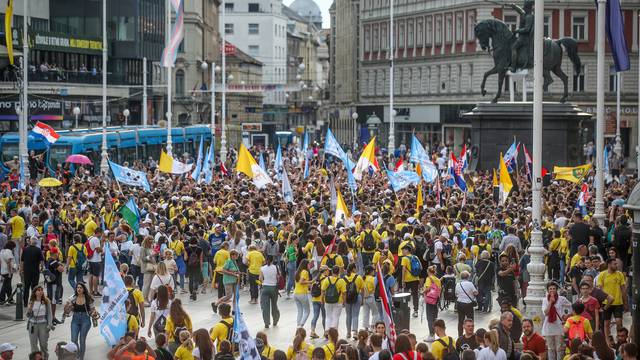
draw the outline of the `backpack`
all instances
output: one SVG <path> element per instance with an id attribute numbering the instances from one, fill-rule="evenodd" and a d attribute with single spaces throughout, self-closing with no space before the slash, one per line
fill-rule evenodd
<path id="1" fill-rule="evenodd" d="M 321 287 L 321 285 L 319 281 L 314 281 L 311 286 L 311 295 L 312 297 L 316 297 L 320 296 L 322 292 Z"/>
<path id="2" fill-rule="evenodd" d="M 427 304 L 433 305 L 436 304 L 439 298 L 441 293 L 441 289 L 432 279 L 430 287 L 426 290 L 424 294 L 425 302 Z"/>
<path id="3" fill-rule="evenodd" d="M 326 266 L 331 269 L 332 268 L 335 266 L 335 259 L 336 255 L 335 254 L 332 258 L 330 253 L 328 256 L 327 254 L 327 261 L 325 263 Z"/>
<path id="4" fill-rule="evenodd" d="M 410 260 L 410 272 L 412 276 L 416 277 L 420 276 L 420 275 L 422 271 L 422 265 L 420 261 L 417 256 L 413 255 L 411 255 Z"/>
<path id="5" fill-rule="evenodd" d="M 153 325 L 153 329 L 156 334 L 157 334 L 161 333 L 165 331 L 166 320 L 166 316 L 163 314 L 161 314 L 155 321 Z"/>
<path id="6" fill-rule="evenodd" d="M 131 290 L 127 290 L 128 294 L 128 299 L 130 304 L 131 304 L 128 311 L 127 309 L 127 314 L 135 316 L 138 316 L 139 312 L 138 304 L 133 294 L 135 290 L 136 289 L 129 289 Z"/>
<path id="7" fill-rule="evenodd" d="M 414 254 L 419 257 L 424 256 L 425 254 L 428 250 L 427 244 L 424 238 L 416 236 L 414 243 L 415 249 Z"/>
<path id="8" fill-rule="evenodd" d="M 194 249 L 191 254 L 190 253 L 188 259 L 187 264 L 188 266 L 193 268 L 194 267 L 199 267 L 200 263 L 200 256 L 199 258 L 197 249 Z"/>
<path id="9" fill-rule="evenodd" d="M 330 278 L 328 278 L 328 282 L 329 284 L 325 291 L 325 302 L 330 304 L 334 304 L 339 302 L 339 293 L 336 284 L 338 280 L 334 281 L 336 282 L 331 282 Z"/>
<path id="10" fill-rule="evenodd" d="M 378 302 L 380 302 L 380 284 L 378 281 L 375 285 L 374 294 L 374 300 Z M 383 280 L 385 285 L 388 279 L 391 275 L 386 275 Z"/>
<path id="11" fill-rule="evenodd" d="M 367 232 L 367 231 L 364 232 L 364 236 L 363 247 L 365 251 L 370 252 L 375 251 L 376 245 L 376 243 L 371 231 Z"/>
<path id="12" fill-rule="evenodd" d="M 455 277 L 443 277 L 441 280 L 442 284 L 442 288 L 444 293 L 444 299 L 447 301 L 456 301 L 455 289 L 456 281 Z"/>
<path id="13" fill-rule="evenodd" d="M 220 324 L 221 323 L 227 327 L 227 335 L 226 340 L 230 341 L 232 345 L 232 351 L 236 352 L 235 351 L 237 348 L 237 342 L 236 344 L 233 340 L 234 331 L 233 327 L 234 328 L 232 324 L 230 324 L 223 320 L 220 320 Z"/>
<path id="14" fill-rule="evenodd" d="M 72 246 L 76 251 L 76 264 L 75 268 L 78 269 L 84 269 L 87 261 L 87 257 L 84 253 L 84 245 L 81 246 L 79 250 L 76 245 L 72 245 Z"/>
<path id="15" fill-rule="evenodd" d="M 458 353 L 455 348 L 453 340 L 451 337 L 448 337 L 449 343 L 445 343 L 443 339 L 438 339 L 436 340 L 442 344 L 444 348 L 442 351 L 442 355 L 441 360 L 460 360 L 459 354 Z"/>
<path id="16" fill-rule="evenodd" d="M 568 334 L 569 340 L 574 340 L 572 339 L 579 338 L 580 340 L 584 340 L 586 336 L 584 328 L 584 321 L 587 320 L 583 317 L 580 317 L 580 319 L 576 321 L 572 318 L 570 318 L 566 321 L 569 323 L 569 327 Z"/>
<path id="17" fill-rule="evenodd" d="M 354 304 L 357 302 L 358 298 L 358 292 L 357 288 L 356 283 L 355 283 L 358 276 L 359 275 L 355 275 L 353 279 L 350 281 L 344 280 L 347 282 L 346 291 L 346 299 L 345 299 L 347 304 Z"/>

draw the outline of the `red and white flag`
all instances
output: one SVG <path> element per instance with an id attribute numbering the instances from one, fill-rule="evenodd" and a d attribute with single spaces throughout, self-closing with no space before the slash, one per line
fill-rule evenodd
<path id="1" fill-rule="evenodd" d="M 224 176 L 228 176 L 228 171 L 225 166 L 223 162 L 221 162 L 220 165 L 220 169 L 222 173 Z"/>
<path id="2" fill-rule="evenodd" d="M 377 279 L 379 286 L 380 297 L 383 313 L 383 320 L 385 324 L 386 328 L 386 334 L 388 339 L 389 345 L 389 350 L 393 351 L 395 350 L 396 334 L 395 325 L 392 316 L 390 299 L 388 298 L 388 294 L 385 283 L 380 264 L 377 264 Z"/>
<path id="3" fill-rule="evenodd" d="M 406 170 L 405 169 L 403 159 L 401 156 L 398 161 L 395 164 L 394 168 L 394 172 L 398 172 Z"/>
<path id="4" fill-rule="evenodd" d="M 51 126 L 45 124 L 41 122 L 37 122 L 34 126 L 32 130 L 33 133 L 43 138 L 50 144 L 55 143 L 60 137 Z"/>

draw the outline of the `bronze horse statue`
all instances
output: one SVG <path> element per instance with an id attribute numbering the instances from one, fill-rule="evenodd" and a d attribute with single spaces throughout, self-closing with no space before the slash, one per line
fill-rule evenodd
<path id="1" fill-rule="evenodd" d="M 482 49 L 492 54 L 494 61 L 494 67 L 485 73 L 481 86 L 482 96 L 486 95 L 485 84 L 488 76 L 498 73 L 498 92 L 492 100 L 494 104 L 502 95 L 502 88 L 507 71 L 511 66 L 512 43 L 517 39 L 508 26 L 502 21 L 494 19 L 480 21 L 474 28 L 474 32 Z M 581 74 L 581 62 L 578 54 L 577 41 L 571 38 L 566 37 L 556 40 L 545 38 L 543 56 L 544 92 L 553 81 L 550 74 L 552 72 L 561 79 L 564 85 L 564 94 L 560 100 L 561 104 L 566 101 L 568 96 L 568 77 L 561 69 L 563 49 L 573 64 L 575 74 Z M 519 59 L 516 68 L 526 68 L 526 59 Z"/>

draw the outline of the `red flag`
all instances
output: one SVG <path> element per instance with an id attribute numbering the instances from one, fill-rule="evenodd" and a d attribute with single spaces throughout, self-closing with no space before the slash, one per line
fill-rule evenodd
<path id="1" fill-rule="evenodd" d="M 224 163 L 221 162 L 220 167 L 220 169 L 222 173 L 224 176 L 228 176 L 228 172 L 224 164 Z"/>
<path id="2" fill-rule="evenodd" d="M 403 159 L 401 156 L 398 161 L 395 164 L 394 168 L 394 172 L 403 171 L 404 169 Z"/>
<path id="3" fill-rule="evenodd" d="M 337 237 L 334 234 L 334 237 L 331 242 L 325 249 L 324 253 L 320 262 L 321 264 L 326 256 L 331 253 L 335 245 Z"/>
<path id="4" fill-rule="evenodd" d="M 386 332 L 389 342 L 389 347 L 392 352 L 395 350 L 396 333 L 395 326 L 392 316 L 391 307 L 385 283 L 380 264 L 377 264 L 377 280 L 379 285 L 380 298 L 383 311 L 383 320 L 386 326 Z"/>

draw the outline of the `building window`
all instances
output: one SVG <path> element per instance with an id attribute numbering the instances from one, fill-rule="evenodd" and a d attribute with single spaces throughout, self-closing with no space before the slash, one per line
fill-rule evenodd
<path id="1" fill-rule="evenodd" d="M 551 16 L 549 15 L 545 15 L 544 18 L 544 27 L 543 25 L 544 31 L 544 36 L 547 37 L 551 37 L 552 35 L 551 20 Z"/>
<path id="2" fill-rule="evenodd" d="M 373 51 L 377 51 L 379 47 L 379 36 L 378 26 L 375 26 L 375 24 L 373 30 L 372 45 L 372 49 Z"/>
<path id="3" fill-rule="evenodd" d="M 424 22 L 422 18 L 420 18 L 417 22 L 416 26 L 417 32 L 416 45 L 419 46 L 423 46 L 424 42 Z"/>
<path id="4" fill-rule="evenodd" d="M 504 23 L 509 27 L 512 32 L 515 32 L 518 28 L 518 15 L 505 15 L 504 18 Z"/>
<path id="5" fill-rule="evenodd" d="M 225 23 L 225 34 L 234 34 L 234 24 L 232 23 Z"/>
<path id="6" fill-rule="evenodd" d="M 616 92 L 617 90 L 617 80 L 618 80 L 616 71 L 614 66 L 610 66 L 609 75 L 609 92 Z"/>
<path id="7" fill-rule="evenodd" d="M 388 26 L 386 23 L 382 25 L 380 33 L 380 40 L 381 46 L 380 50 L 384 51 L 388 50 L 388 42 L 389 38 L 387 34 L 387 27 Z"/>
<path id="8" fill-rule="evenodd" d="M 475 30 L 474 32 L 475 26 L 475 15 L 474 13 L 470 13 L 469 15 L 468 13 L 467 34 L 467 41 L 473 41 L 475 38 Z"/>
<path id="9" fill-rule="evenodd" d="M 249 3 L 248 6 L 248 12 L 253 13 L 259 12 L 260 10 L 259 3 Z"/>
<path id="10" fill-rule="evenodd" d="M 425 24 L 425 45 L 430 46 L 432 45 L 433 41 L 433 19 L 431 16 L 426 19 Z"/>
<path id="11" fill-rule="evenodd" d="M 573 91 L 576 92 L 584 92 L 585 86 L 585 67 L 586 66 L 582 65 L 580 74 L 578 75 L 573 74 Z"/>
<path id="12" fill-rule="evenodd" d="M 413 20 L 410 20 L 407 26 L 407 45 L 409 48 L 413 47 L 414 43 L 414 25 Z"/>
<path id="13" fill-rule="evenodd" d="M 438 16 L 436 19 L 435 32 L 435 45 L 441 45 L 442 43 L 442 17 Z"/>
<path id="14" fill-rule="evenodd" d="M 586 27 L 587 25 L 586 20 L 586 16 L 582 15 L 578 16 L 572 16 L 572 37 L 577 40 L 582 41 L 587 40 L 587 34 Z"/>
<path id="15" fill-rule="evenodd" d="M 178 52 L 180 53 L 184 53 L 185 51 L 184 52 L 185 44 L 185 40 L 183 37 L 183 39 L 180 43 L 178 48 Z"/>
<path id="16" fill-rule="evenodd" d="M 464 18 L 462 14 L 458 14 L 457 16 L 456 14 L 456 32 L 455 36 L 456 42 L 461 42 L 463 41 L 464 31 Z"/>
<path id="17" fill-rule="evenodd" d="M 225 11 L 233 12 L 234 10 L 234 3 L 225 2 Z"/>
<path id="18" fill-rule="evenodd" d="M 249 23 L 248 26 L 248 34 L 251 35 L 258 35 L 259 33 L 259 24 L 255 23 Z"/>
<path id="19" fill-rule="evenodd" d="M 370 50 L 371 36 L 371 32 L 369 27 L 366 27 L 364 33 L 364 50 L 365 52 L 369 52 Z"/>
<path id="20" fill-rule="evenodd" d="M 451 43 L 453 40 L 453 26 L 452 22 L 453 20 L 451 16 L 447 16 L 446 19 L 446 35 L 445 42 L 447 43 Z"/>
<path id="21" fill-rule="evenodd" d="M 259 45 L 249 45 L 248 48 L 249 55 L 253 57 L 258 57 L 259 55 Z"/>
<path id="22" fill-rule="evenodd" d="M 175 76 L 175 92 L 177 97 L 180 97 L 185 95 L 185 74 L 183 70 L 177 70 Z"/>
<path id="23" fill-rule="evenodd" d="M 398 39 L 397 48 L 402 49 L 404 49 L 405 45 L 405 25 L 403 24 L 399 24 L 398 27 Z"/>

